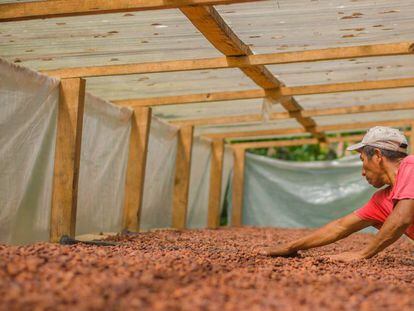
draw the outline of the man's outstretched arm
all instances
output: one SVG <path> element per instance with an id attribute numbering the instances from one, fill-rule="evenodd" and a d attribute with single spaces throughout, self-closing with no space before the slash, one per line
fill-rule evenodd
<path id="1" fill-rule="evenodd" d="M 410 200 L 399 200 L 393 211 L 384 223 L 380 230 L 368 246 L 364 249 L 358 252 L 349 252 L 336 255 L 330 256 L 331 259 L 343 261 L 350 261 L 360 259 L 368 258 L 372 257 L 399 239 L 403 233 L 404 233 L 408 226 L 414 222 L 414 200 L 408 199 Z"/>
<path id="2" fill-rule="evenodd" d="M 293 255 L 298 251 L 326 245 L 344 238 L 355 232 L 374 224 L 369 221 L 364 220 L 352 213 L 348 215 L 331 222 L 302 238 L 285 244 L 281 246 L 265 249 L 260 253 L 271 256 L 289 256 Z"/>

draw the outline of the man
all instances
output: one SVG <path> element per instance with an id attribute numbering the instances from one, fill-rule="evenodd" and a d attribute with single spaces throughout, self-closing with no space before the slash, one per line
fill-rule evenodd
<path id="1" fill-rule="evenodd" d="M 366 248 L 355 252 L 348 252 L 330 256 L 331 260 L 350 261 L 372 257 L 399 239 L 404 233 L 414 241 L 414 156 L 407 156 L 408 143 L 405 137 L 399 130 L 387 127 L 376 126 L 368 131 L 361 142 L 349 147 L 348 150 L 357 150 L 363 163 L 362 174 L 370 184 L 376 188 L 380 188 L 363 207 L 346 216 L 331 222 L 308 235 L 298 240 L 273 248 L 266 249 L 262 253 L 271 256 L 293 256 L 300 250 L 304 250 L 329 244 L 344 238 L 353 233 L 369 226 L 375 226 L 379 231 Z M 389 185 L 383 189 L 383 185 Z"/>

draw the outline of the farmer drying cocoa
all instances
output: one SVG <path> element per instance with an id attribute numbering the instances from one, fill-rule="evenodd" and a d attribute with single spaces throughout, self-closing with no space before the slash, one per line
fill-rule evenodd
<path id="1" fill-rule="evenodd" d="M 262 253 L 269 256 L 293 256 L 300 250 L 304 250 L 329 244 L 342 239 L 353 233 L 369 226 L 374 226 L 379 230 L 367 247 L 361 250 L 353 252 L 347 252 L 329 256 L 330 259 L 342 261 L 350 261 L 369 258 L 375 255 L 396 241 L 404 234 L 414 240 L 414 156 L 407 156 L 408 144 L 406 138 L 399 130 L 387 127 L 376 126 L 370 129 L 363 138 L 362 142 L 349 147 L 348 150 L 355 150 L 359 152 L 362 163 L 362 174 L 370 184 L 376 188 L 380 188 L 363 207 L 346 216 L 331 222 L 302 238 L 277 247 L 264 249 Z"/>

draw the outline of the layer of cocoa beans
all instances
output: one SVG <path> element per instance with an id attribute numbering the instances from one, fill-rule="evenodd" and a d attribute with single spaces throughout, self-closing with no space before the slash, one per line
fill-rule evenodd
<path id="1" fill-rule="evenodd" d="M 373 258 L 350 263 L 331 261 L 326 256 L 332 254 L 360 249 L 367 245 L 373 236 L 368 234 L 355 234 L 342 241 L 320 248 L 300 252 L 299 256 L 290 258 L 270 258 L 257 253 L 263 247 L 276 245 L 305 235 L 310 230 L 262 228 L 225 228 L 214 230 L 162 230 L 117 236 L 110 239 L 117 245 L 101 246 L 81 244 L 67 245 L 44 243 L 22 246 L 12 246 L 0 245 L 0 310 L 234 310 L 414 310 L 414 244 L 404 237 Z"/>

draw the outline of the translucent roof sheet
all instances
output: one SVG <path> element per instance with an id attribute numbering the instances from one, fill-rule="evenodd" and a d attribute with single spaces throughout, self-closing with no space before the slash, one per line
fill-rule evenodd
<path id="1" fill-rule="evenodd" d="M 178 9 L 56 18 L 0 23 L 0 56 L 12 62 L 37 70 L 90 66 L 109 65 L 218 57 L 222 55 L 193 25 Z M 301 0 L 274 0 L 215 7 L 234 33 L 257 54 L 374 44 L 414 41 L 414 6 L 412 0 L 335 0 L 323 1 Z M 112 100 L 259 89 L 257 85 L 238 69 L 221 69 L 89 78 L 87 80 L 87 91 L 106 100 Z M 362 58 L 277 65 L 267 65 L 266 68 L 287 86 L 295 86 L 414 77 L 414 55 Z M 153 114 L 169 120 L 184 120 L 239 115 L 260 114 L 262 109 L 262 98 L 221 102 L 201 103 L 153 107 Z M 294 96 L 303 109 L 320 109 L 358 105 L 394 103 L 413 100 L 414 88 L 410 88 L 300 96 Z M 412 111 L 394 111 L 342 116 L 328 116 L 313 118 L 318 125 L 406 118 L 413 118 Z M 196 133 L 259 130 L 257 129 L 301 127 L 295 119 L 274 121 L 266 123 L 239 123 L 197 127 Z M 286 111 L 276 103 L 272 108 L 273 112 Z M 0 0 L 0 3 L 23 2 Z"/>

